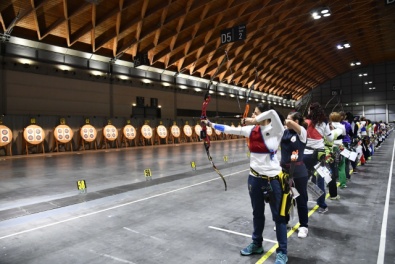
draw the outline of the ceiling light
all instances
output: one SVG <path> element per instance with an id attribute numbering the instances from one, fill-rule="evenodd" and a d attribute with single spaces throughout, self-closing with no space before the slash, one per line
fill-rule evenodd
<path id="1" fill-rule="evenodd" d="M 193 89 L 197 92 L 201 92 L 203 90 L 199 88 L 195 88 Z"/>
<path id="2" fill-rule="evenodd" d="M 358 76 L 361 77 L 369 75 L 366 73 L 360 73 Z"/>
<path id="3" fill-rule="evenodd" d="M 20 58 L 22 59 L 18 59 L 18 62 L 22 64 L 29 64 L 29 65 L 33 63 L 33 61 L 28 59 L 24 59 Z"/>
<path id="4" fill-rule="evenodd" d="M 357 61 L 353 62 L 351 62 L 350 65 L 353 66 L 357 66 L 361 65 L 361 62 Z"/>
<path id="5" fill-rule="evenodd" d="M 123 75 L 119 75 L 119 78 L 122 80 L 127 80 L 130 78 L 127 76 Z"/>
<path id="6" fill-rule="evenodd" d="M 224 96 L 225 96 L 225 93 L 221 92 L 220 91 L 219 95 Z"/>
<path id="7" fill-rule="evenodd" d="M 66 65 L 60 65 L 56 67 L 59 67 L 57 68 L 63 71 L 68 71 L 72 70 L 72 68 Z"/>
<path id="8" fill-rule="evenodd" d="M 98 71 L 93 71 L 95 70 L 91 71 L 91 73 L 95 76 L 101 76 L 102 74 L 102 72 Z"/>
<path id="9" fill-rule="evenodd" d="M 319 8 L 314 10 L 311 12 L 311 16 L 316 20 L 321 18 L 322 17 L 327 17 L 331 15 L 330 9 L 326 7 L 322 7 L 324 8 Z"/>
<path id="10" fill-rule="evenodd" d="M 235 95 L 234 94 L 230 94 L 230 97 L 235 97 Z"/>
<path id="11" fill-rule="evenodd" d="M 365 82 L 366 86 L 368 84 L 372 84 L 374 82 L 370 81 Z"/>
<path id="12" fill-rule="evenodd" d="M 181 88 L 179 89 L 187 89 L 187 86 L 183 85 L 178 86 Z"/>
<path id="13" fill-rule="evenodd" d="M 341 43 L 336 46 L 338 50 L 339 49 L 350 48 L 351 46 L 348 42 L 345 42 Z"/>

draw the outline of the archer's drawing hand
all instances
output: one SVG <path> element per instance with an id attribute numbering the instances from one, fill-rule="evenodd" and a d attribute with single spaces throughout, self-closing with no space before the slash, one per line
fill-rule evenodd
<path id="1" fill-rule="evenodd" d="M 242 124 L 245 125 L 252 125 L 256 123 L 255 118 L 243 118 L 241 121 Z"/>

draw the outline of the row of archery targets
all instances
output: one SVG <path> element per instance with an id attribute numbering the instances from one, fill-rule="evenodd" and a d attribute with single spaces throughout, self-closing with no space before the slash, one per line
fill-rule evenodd
<path id="1" fill-rule="evenodd" d="M 161 124 L 156 127 L 152 127 L 147 123 L 139 127 L 135 127 L 128 122 L 125 126 L 119 129 L 112 125 L 110 120 L 102 129 L 102 135 L 100 140 L 98 140 L 98 130 L 86 120 L 86 124 L 79 128 L 78 135 L 79 133 L 78 150 L 105 148 L 113 148 L 139 146 L 156 145 L 176 143 L 198 142 L 202 128 L 200 124 L 190 126 L 187 120 L 181 128 L 174 122 L 172 126 L 168 127 Z M 23 129 L 23 147 L 22 154 L 29 155 L 29 149 L 34 147 L 37 152 L 45 153 L 45 149 L 44 145 L 46 134 L 43 128 L 34 122 Z M 53 151 L 59 152 L 61 147 L 68 151 L 73 151 L 73 145 L 74 131 L 61 119 L 60 124 L 53 129 Z M 12 156 L 12 150 L 13 134 L 10 128 L 0 123 L 0 148 L 4 149 L 6 155 Z M 207 133 L 211 140 L 222 140 L 239 138 L 237 136 L 224 134 L 220 131 L 207 127 Z"/>

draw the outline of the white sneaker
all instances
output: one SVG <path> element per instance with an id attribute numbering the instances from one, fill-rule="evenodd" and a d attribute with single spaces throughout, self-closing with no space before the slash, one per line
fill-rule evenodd
<path id="1" fill-rule="evenodd" d="M 307 237 L 308 232 L 308 228 L 304 227 L 299 227 L 298 236 L 299 238 L 303 238 Z"/>

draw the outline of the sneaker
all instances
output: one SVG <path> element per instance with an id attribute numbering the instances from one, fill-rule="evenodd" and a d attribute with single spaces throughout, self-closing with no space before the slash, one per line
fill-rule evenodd
<path id="1" fill-rule="evenodd" d="M 308 232 L 308 228 L 304 227 L 299 227 L 298 236 L 299 238 L 303 238 L 307 237 Z"/>
<path id="2" fill-rule="evenodd" d="M 286 264 L 288 260 L 288 259 L 287 255 L 281 252 L 277 253 L 275 264 Z"/>
<path id="3" fill-rule="evenodd" d="M 328 212 L 328 207 L 324 208 L 319 207 L 321 208 L 318 209 L 318 213 L 324 214 L 324 213 Z"/>
<path id="4" fill-rule="evenodd" d="M 253 243 L 251 243 L 245 248 L 240 251 L 240 254 L 244 256 L 246 256 L 254 254 L 262 254 L 264 251 L 262 245 L 260 245 L 260 246 Z"/>
<path id="5" fill-rule="evenodd" d="M 334 197 L 329 197 L 329 199 L 334 200 L 340 200 L 340 195 L 338 195 Z"/>
<path id="6" fill-rule="evenodd" d="M 347 188 L 347 186 L 348 185 L 344 184 L 339 187 L 342 189 Z"/>

